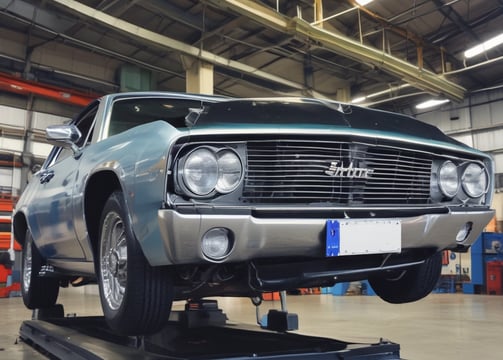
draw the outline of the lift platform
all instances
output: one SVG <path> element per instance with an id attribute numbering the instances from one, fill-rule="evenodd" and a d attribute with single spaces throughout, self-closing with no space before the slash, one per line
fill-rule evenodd
<path id="1" fill-rule="evenodd" d="M 288 332 L 273 331 L 258 327 L 230 323 L 224 313 L 216 307 L 216 304 L 188 305 L 184 311 L 174 311 L 167 326 L 161 332 L 147 336 L 120 336 L 109 330 L 103 317 L 88 317 L 64 316 L 62 305 L 57 305 L 54 309 L 34 312 L 34 319 L 23 322 L 20 329 L 20 338 L 24 341 L 52 359 L 170 359 L 174 360 L 189 359 L 289 359 L 345 359 L 358 360 L 381 359 L 399 359 L 399 345 L 385 340 L 372 344 L 350 343 L 329 338 L 301 335 Z M 281 316 L 274 314 L 275 326 L 283 326 L 281 321 L 277 321 Z M 283 314 L 286 322 L 288 314 Z"/>

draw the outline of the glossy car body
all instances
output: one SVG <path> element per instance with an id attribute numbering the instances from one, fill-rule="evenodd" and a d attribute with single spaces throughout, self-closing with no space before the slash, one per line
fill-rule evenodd
<path id="1" fill-rule="evenodd" d="M 58 126 L 48 129 L 48 139 L 56 145 L 40 171 L 36 173 L 17 204 L 13 220 L 16 239 L 24 244 L 28 233 L 42 264 L 36 276 L 57 279 L 60 283 L 100 280 L 99 250 L 106 232 L 104 209 L 111 194 L 118 193 L 121 202 L 116 207 L 123 208 L 126 226 L 149 267 L 168 270 L 174 299 L 196 298 L 213 295 L 256 296 L 265 291 L 314 286 L 328 286 L 340 281 L 374 279 L 420 267 L 445 249 L 465 252 L 495 213 L 489 208 L 492 196 L 493 166 L 491 158 L 444 135 L 436 128 L 405 116 L 314 99 L 239 99 L 170 93 L 123 93 L 105 96 L 90 105 L 69 126 Z M 426 295 L 433 287 L 429 285 L 415 295 L 403 296 L 385 286 L 377 293 L 390 302 L 412 301 Z M 100 261 L 112 266 L 112 277 L 125 278 L 119 263 L 128 263 L 116 241 L 117 254 Z M 437 265 L 428 282 L 433 283 L 440 273 Z M 413 289 L 420 281 L 410 281 Z M 380 287 L 376 279 L 372 286 Z"/>

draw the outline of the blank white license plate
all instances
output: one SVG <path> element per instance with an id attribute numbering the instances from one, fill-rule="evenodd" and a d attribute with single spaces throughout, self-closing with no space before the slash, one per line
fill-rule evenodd
<path id="1" fill-rule="evenodd" d="M 401 250 L 401 222 L 398 220 L 343 219 L 345 220 L 327 220 L 326 225 L 326 256 L 330 257 L 336 256 L 389 253 L 399 253 Z"/>

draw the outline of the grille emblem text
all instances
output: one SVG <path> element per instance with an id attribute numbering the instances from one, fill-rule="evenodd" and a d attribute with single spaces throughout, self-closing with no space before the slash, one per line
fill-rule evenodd
<path id="1" fill-rule="evenodd" d="M 338 166 L 339 161 L 332 161 L 328 169 L 329 170 L 325 170 L 325 174 L 332 177 L 356 178 L 367 178 L 375 171 L 372 169 L 354 167 L 353 162 L 351 162 L 347 168 L 342 165 Z"/>

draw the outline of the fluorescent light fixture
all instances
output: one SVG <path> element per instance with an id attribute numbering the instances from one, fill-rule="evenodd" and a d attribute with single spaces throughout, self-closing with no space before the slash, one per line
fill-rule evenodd
<path id="1" fill-rule="evenodd" d="M 471 58 L 476 56 L 487 51 L 488 50 L 497 46 L 503 43 L 503 33 L 501 34 L 496 36 L 484 42 L 465 51 L 464 54 L 465 58 Z"/>
<path id="2" fill-rule="evenodd" d="M 368 4 L 374 0 L 356 0 L 356 3 L 361 6 L 364 6 Z"/>
<path id="3" fill-rule="evenodd" d="M 451 100 L 445 99 L 433 99 L 426 101 L 417 105 L 416 106 L 417 109 L 425 109 L 433 107 L 449 102 Z"/>
<path id="4" fill-rule="evenodd" d="M 360 103 L 366 100 L 366 96 L 361 96 L 363 97 L 358 97 L 351 100 L 351 103 Z"/>

